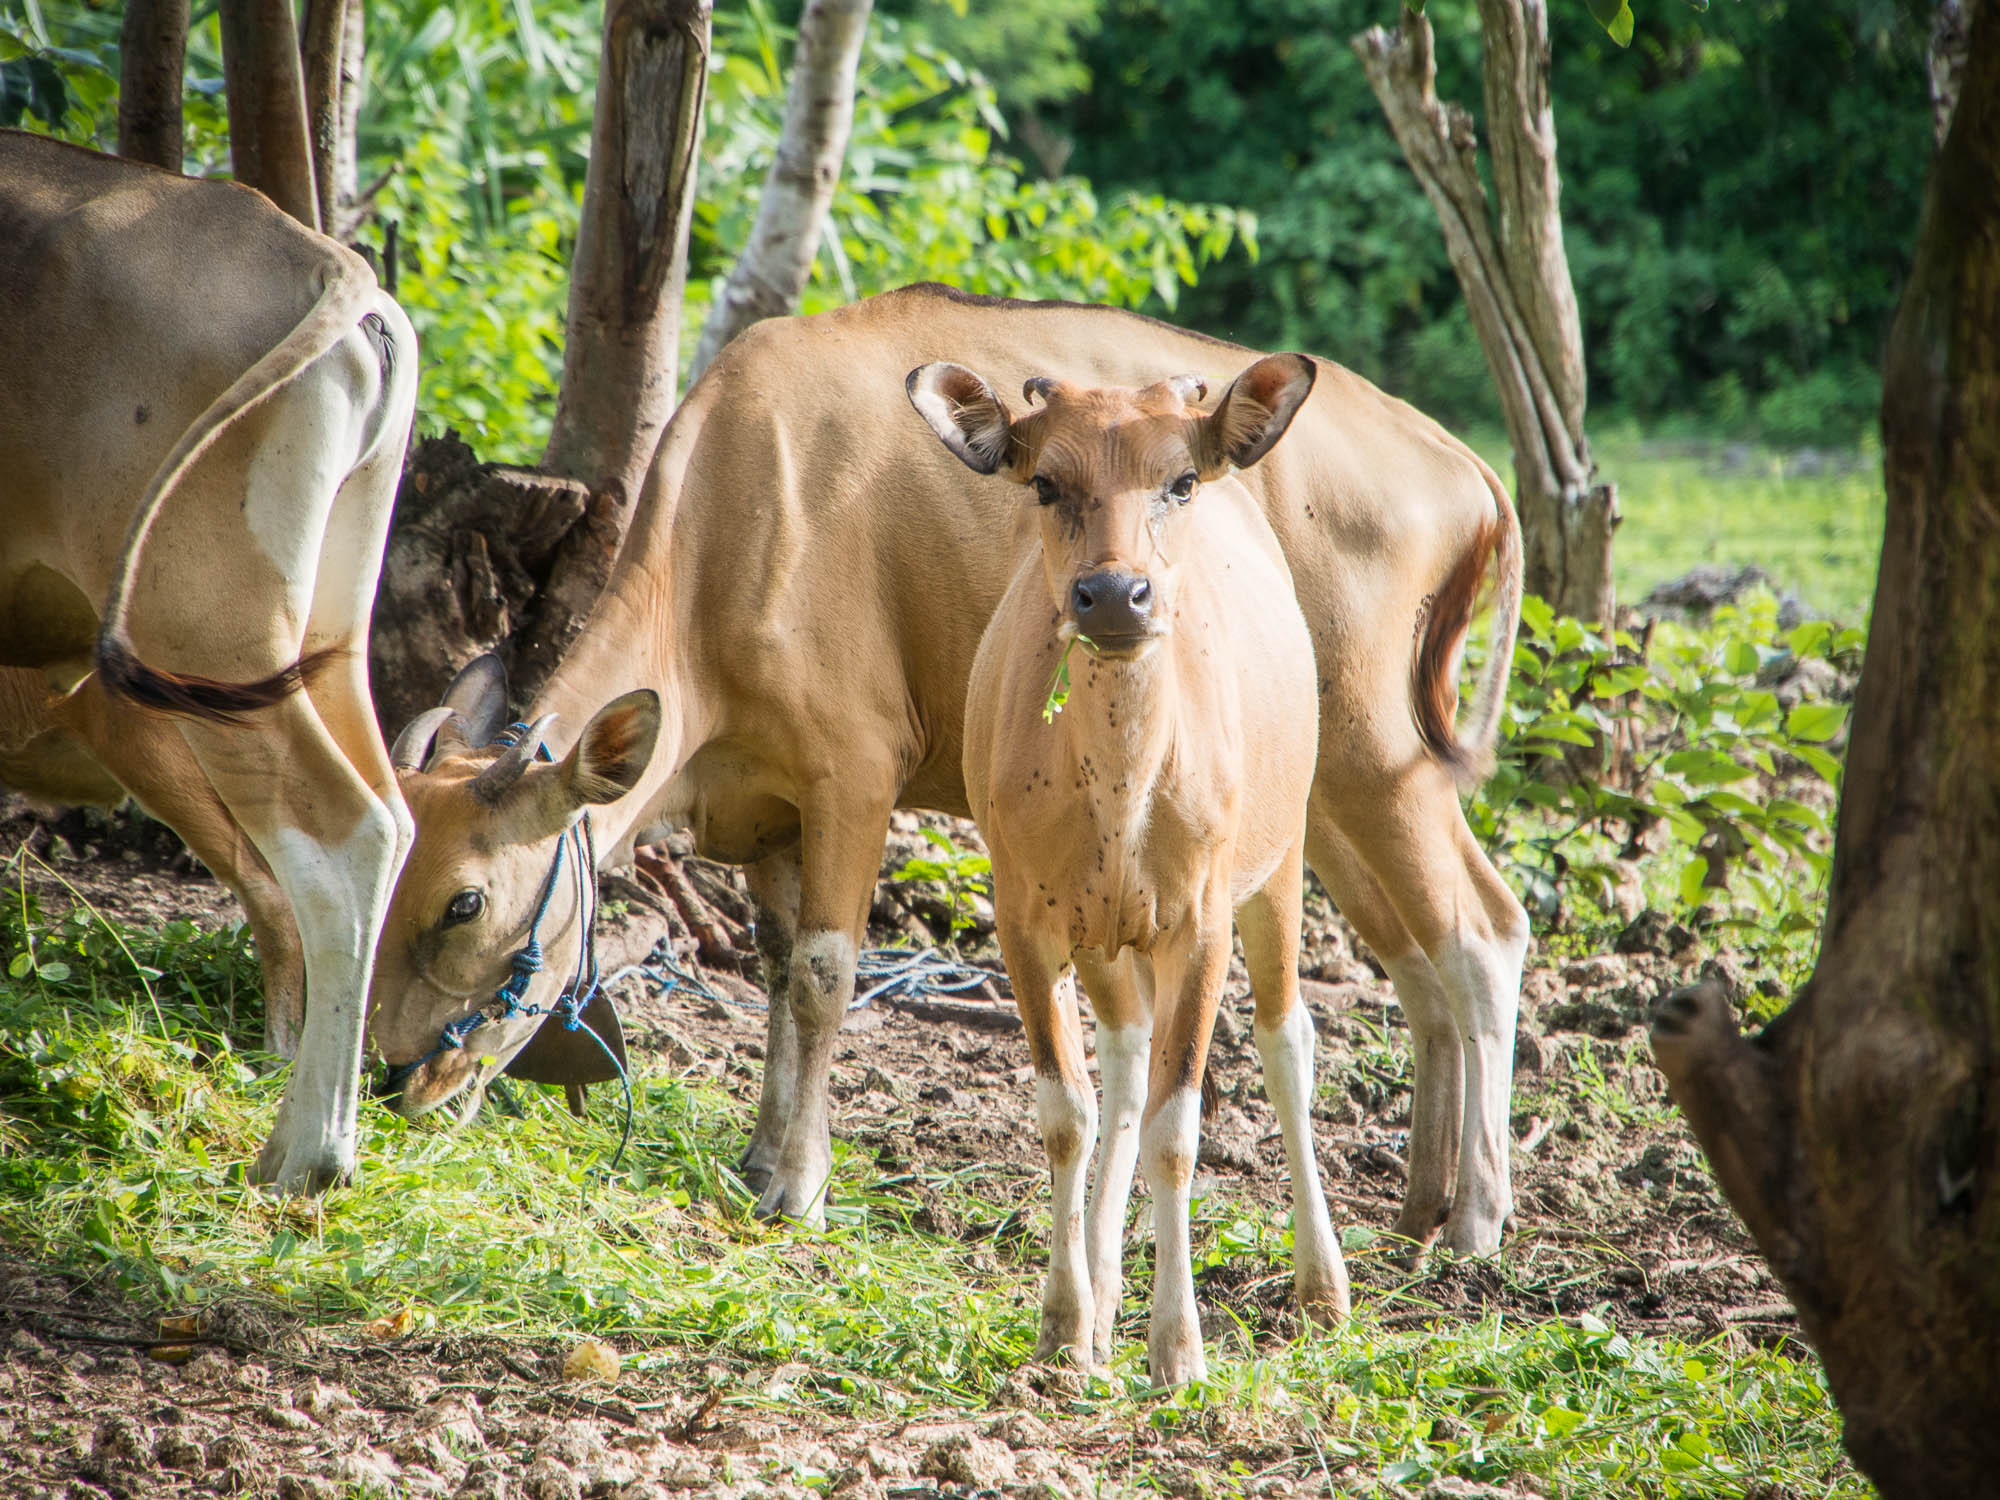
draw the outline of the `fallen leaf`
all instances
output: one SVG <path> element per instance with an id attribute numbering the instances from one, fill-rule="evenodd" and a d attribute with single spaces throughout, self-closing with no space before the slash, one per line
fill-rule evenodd
<path id="1" fill-rule="evenodd" d="M 365 1325 L 363 1331 L 365 1336 L 378 1339 L 386 1339 L 404 1336 L 411 1332 L 417 1321 L 415 1312 L 406 1305 L 392 1313 L 376 1319 Z"/>
<path id="2" fill-rule="evenodd" d="M 184 1344 L 153 1346 L 147 1352 L 152 1360 L 171 1365 L 182 1365 L 188 1363 L 193 1357 L 196 1351 L 193 1346 Z M 164 1322 L 182 1322 L 191 1320 L 171 1319 Z"/>
<path id="3" fill-rule="evenodd" d="M 586 1337 L 570 1350 L 563 1363 L 562 1374 L 565 1380 L 601 1379 L 607 1381 L 616 1381 L 621 1367 L 621 1359 L 617 1351 L 604 1341 Z"/>

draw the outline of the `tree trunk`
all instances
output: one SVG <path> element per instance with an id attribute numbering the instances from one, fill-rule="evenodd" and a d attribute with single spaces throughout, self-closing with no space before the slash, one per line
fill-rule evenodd
<path id="1" fill-rule="evenodd" d="M 842 164 L 853 117 L 856 72 L 873 0 L 810 0 L 801 15 L 781 137 L 764 186 L 754 228 L 706 322 L 690 373 L 691 384 L 730 340 L 755 321 L 794 312 L 808 279 Z"/>
<path id="2" fill-rule="evenodd" d="M 1436 97 L 1432 30 L 1425 17 L 1405 11 L 1399 33 L 1373 27 L 1352 42 L 1406 159 L 1438 214 L 1448 252 L 1498 391 L 1515 459 L 1517 504 L 1523 531 L 1526 586 L 1563 613 L 1608 622 L 1614 609 L 1610 542 L 1619 518 L 1614 486 L 1596 484 L 1584 428 L 1586 385 L 1579 317 L 1563 248 L 1555 135 L 1549 99 L 1546 11 L 1543 0 L 1481 0 L 1486 107 L 1498 209 L 1497 231 L 1477 168 L 1477 136 L 1469 113 Z"/>
<path id="3" fill-rule="evenodd" d="M 349 117 L 342 104 L 349 6 L 359 13 L 363 0 L 307 0 L 304 42 L 304 93 L 319 224 L 331 235 L 340 234 L 339 163 L 342 156 L 341 130 Z"/>
<path id="4" fill-rule="evenodd" d="M 1979 0 L 1940 0 L 1934 16 L 1927 57 L 1927 68 L 1932 105 L 1935 142 L 1941 147 L 1946 137 L 1960 91 L 1968 44 L 1971 17 Z"/>
<path id="5" fill-rule="evenodd" d="M 590 494 L 588 511 L 563 543 L 526 639 L 519 642 L 515 681 L 523 696 L 531 696 L 581 628 L 603 587 L 675 397 L 679 331 L 711 32 L 711 0 L 611 0 L 607 8 L 581 228 L 572 270 L 563 379 L 553 429 L 542 467 L 551 474 L 583 482 Z"/>
<path id="6" fill-rule="evenodd" d="M 188 0 L 127 0 L 121 27 L 121 70 L 118 121 L 118 155 L 181 173 L 184 159 L 183 80 L 189 19 Z"/>
<path id="7" fill-rule="evenodd" d="M 233 170 L 237 180 L 264 192 L 276 205 L 310 227 L 320 227 L 307 120 L 299 38 L 290 0 L 222 0 L 219 12 Z"/>
<path id="8" fill-rule="evenodd" d="M 1854 1461 L 1892 1498 L 1992 1494 L 2000 1465 L 2000 1135 L 2000 523 L 2000 7 L 1985 5 L 1974 18 L 1962 96 L 1930 183 L 1912 275 L 1888 344 L 1883 421 L 1888 507 L 1882 563 L 1854 721 L 1822 950 L 1813 976 L 1788 1011 L 1751 1043 L 1740 1039 L 1726 999 L 1710 988 L 1679 992 L 1664 1004 L 1653 1031 L 1657 1057 L 1720 1181 L 1797 1303 L 1802 1325 L 1823 1357 Z"/>
<path id="9" fill-rule="evenodd" d="M 334 159 L 335 215 L 327 231 L 344 240 L 355 234 L 364 211 L 360 193 L 358 136 L 359 121 L 365 92 L 365 0 L 346 0 L 339 82 L 339 111 Z"/>

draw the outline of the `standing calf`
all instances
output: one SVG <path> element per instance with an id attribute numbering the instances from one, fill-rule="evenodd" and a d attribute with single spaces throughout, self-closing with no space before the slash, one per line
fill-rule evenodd
<path id="1" fill-rule="evenodd" d="M 980 643 L 968 689 L 963 764 L 971 805 L 992 853 L 997 931 L 1034 1059 L 1040 1126 L 1053 1171 L 1053 1231 L 1038 1356 L 1106 1359 L 1119 1298 L 1121 1233 L 1135 1158 L 1142 1151 L 1155 1202 L 1156 1274 L 1148 1368 L 1162 1386 L 1205 1375 L 1191 1267 L 1188 1216 L 1207 1048 L 1231 955 L 1231 911 L 1237 912 L 1256 1003 L 1255 1037 L 1283 1134 L 1294 1192 L 1296 1289 L 1303 1308 L 1333 1318 L 1348 1311 L 1347 1276 L 1326 1210 L 1310 1136 L 1313 1030 L 1297 984 L 1303 847 L 1318 739 L 1313 646 L 1281 550 L 1260 508 L 1232 471 L 1255 464 L 1277 441 L 1314 385 L 1312 362 L 1283 354 L 1250 365 L 1210 415 L 1194 407 L 1206 386 L 1190 375 L 1131 391 L 1030 379 L 1023 394 L 1045 404 L 1017 422 L 983 379 L 957 364 L 927 364 L 908 377 L 910 399 L 951 451 L 978 473 L 1002 472 L 1029 488 L 1039 505 L 1039 546 L 1022 563 Z M 1106 1114 L 1095 1192 L 1086 1215 L 1083 1176 L 1099 1128 L 1073 993 L 1078 969 L 1096 1012 Z M 1044 700 L 1075 645 L 1075 692 L 1058 718 L 1045 723 Z"/>

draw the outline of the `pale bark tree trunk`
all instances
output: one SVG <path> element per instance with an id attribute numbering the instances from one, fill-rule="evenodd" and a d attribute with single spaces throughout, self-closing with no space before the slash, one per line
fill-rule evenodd
<path id="1" fill-rule="evenodd" d="M 233 169 L 236 179 L 265 193 L 278 207 L 309 226 L 320 227 L 308 126 L 299 36 L 290 0 L 222 0 L 219 11 Z"/>
<path id="2" fill-rule="evenodd" d="M 1516 461 L 1516 501 L 1524 535 L 1526 586 L 1566 614 L 1603 622 L 1612 616 L 1611 539 L 1618 517 L 1615 487 L 1596 483 L 1584 429 L 1586 389 L 1580 322 L 1563 246 L 1555 134 L 1548 88 L 1549 60 L 1545 0 L 1481 0 L 1486 110 L 1498 211 L 1497 227 L 1478 172 L 1476 131 L 1467 111 L 1436 96 L 1432 30 L 1426 18 L 1405 11 L 1397 34 L 1377 26 L 1352 41 L 1406 159 L 1438 215 L 1450 258 L 1497 388 Z"/>
<path id="3" fill-rule="evenodd" d="M 500 648 L 517 694 L 531 698 L 587 618 L 603 589 L 672 406 L 711 27 L 710 0 L 609 0 L 581 227 L 573 265 L 563 380 L 553 430 L 540 473 L 481 464 L 461 442 L 431 439 L 413 450 L 402 486 L 372 626 L 371 669 L 379 717 L 391 733 L 437 698 L 453 670 L 481 649 Z"/>
<path id="4" fill-rule="evenodd" d="M 363 0 L 307 0 L 303 47 L 304 91 L 319 224 L 330 235 L 340 236 L 343 223 L 339 200 L 341 133 L 348 116 L 343 106 L 344 67 L 349 7 L 359 12 Z"/>
<path id="5" fill-rule="evenodd" d="M 180 173 L 184 158 L 183 80 L 189 19 L 188 0 L 127 0 L 121 26 L 121 72 L 118 119 L 118 155 Z"/>
<path id="6" fill-rule="evenodd" d="M 1815 972 L 1790 1009 L 1752 1042 L 1741 1040 L 1726 998 L 1708 986 L 1669 997 L 1654 1025 L 1655 1053 L 1722 1186 L 1782 1278 L 1827 1369 L 1852 1456 L 1890 1498 L 1992 1494 L 2000 1466 L 2000 1102 L 2000 7 L 1986 4 L 1974 18 L 1960 102 L 1931 178 L 1913 270 L 1890 340 L 1884 375 L 1883 431 L 1889 508 L 1873 617 L 1856 707 L 1822 947 Z"/>
<path id="7" fill-rule="evenodd" d="M 1969 38 L 1971 17 L 1977 8 L 1978 0 L 1940 0 L 1934 18 L 1927 58 L 1929 83 L 1933 109 L 1934 137 L 1940 148 L 1945 140 L 1960 91 Z"/>
<path id="8" fill-rule="evenodd" d="M 355 233 L 364 210 L 360 192 L 358 136 L 360 118 L 365 92 L 365 0 L 347 0 L 339 77 L 339 109 L 334 168 L 337 237 L 346 239 Z"/>
<path id="9" fill-rule="evenodd" d="M 756 321 L 794 312 L 809 276 L 841 168 L 853 118 L 856 75 L 873 0 L 809 0 L 801 16 L 781 136 L 762 194 L 754 227 L 706 321 L 690 373 L 691 384 L 732 338 Z"/>

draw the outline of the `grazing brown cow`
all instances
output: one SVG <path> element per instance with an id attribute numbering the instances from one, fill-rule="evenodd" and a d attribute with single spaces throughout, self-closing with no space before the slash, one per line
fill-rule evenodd
<path id="1" fill-rule="evenodd" d="M 1303 842 L 1318 739 L 1313 649 L 1276 536 L 1235 471 L 1253 466 L 1277 443 L 1315 382 L 1312 362 L 1295 355 L 1264 358 L 1242 373 L 1211 414 L 1188 406 L 1207 394 L 1198 377 L 1173 378 L 1134 392 L 1030 380 L 1024 394 L 1046 404 L 1018 420 L 974 371 L 939 363 L 911 372 L 910 399 L 967 467 L 1030 487 L 1040 544 L 1022 563 L 985 633 L 970 675 L 964 753 L 966 790 L 992 856 L 997 932 L 1035 1065 L 1039 1120 L 1054 1179 L 1051 1251 L 1037 1355 L 1107 1360 L 1119 1295 L 1122 1237 L 1134 1155 L 1142 1150 L 1155 1204 L 1156 1267 L 1148 1367 L 1162 1386 L 1206 1375 L 1193 1285 L 1188 1216 L 1207 1048 L 1231 957 L 1231 914 L 1236 913 L 1256 1002 L 1255 1035 L 1285 1140 L 1295 1204 L 1295 1283 L 1301 1306 L 1338 1318 L 1349 1310 L 1346 1271 L 1330 1225 L 1311 1138 L 1313 1026 L 1298 991 Z M 1084 1175 L 1099 1125 L 1072 989 L 1080 969 L 1095 1012 L 1108 1119 L 1085 1231 Z M 1051 722 L 1043 705 L 1062 665 L 1080 645 L 1073 692 Z"/>
<path id="2" fill-rule="evenodd" d="M 121 787 L 176 830 L 246 905 L 265 969 L 272 1046 L 298 1055 L 274 1129 L 253 1170 L 257 1180 L 300 1191 L 323 1188 L 353 1166 L 364 1012 L 376 939 L 411 826 L 373 715 L 366 677 L 368 615 L 415 401 L 417 350 L 410 324 L 361 259 L 238 185 L 193 180 L 15 131 L 0 133 L 0 575 L 0 778 L 49 799 L 103 800 Z"/>
<path id="3" fill-rule="evenodd" d="M 903 393 L 908 370 L 932 360 L 965 359 L 1005 389 L 1043 375 L 1089 385 L 1143 385 L 1164 370 L 1192 371 L 1220 392 L 1256 355 L 1124 312 L 1071 305 L 1007 302 L 922 285 L 812 317 L 756 324 L 725 349 L 670 422 L 604 598 L 530 711 L 584 725 L 615 695 L 644 686 L 660 693 L 658 754 L 595 819 L 605 860 L 681 825 L 703 853 L 748 865 L 773 1003 L 762 1101 L 744 1165 L 766 1214 L 816 1218 L 830 1168 L 828 1078 L 892 809 L 902 804 L 969 816 L 961 763 L 966 685 L 979 640 L 1033 535 L 1001 477 L 973 478 L 919 427 Z M 1482 461 L 1429 420 L 1337 365 L 1315 360 L 1316 384 L 1279 449 L 1239 478 L 1276 534 L 1314 641 L 1322 742 L 1306 831 L 1306 858 L 1393 977 L 1416 1043 L 1410 1186 L 1398 1230 L 1425 1244 L 1440 1230 L 1458 1251 L 1492 1252 L 1510 1210 L 1508 1100 L 1525 915 L 1466 827 L 1456 783 L 1491 744 L 1512 651 L 1520 590 L 1518 526 L 1503 487 Z M 456 762 L 433 794 L 421 769 L 404 777 L 419 835 L 379 951 L 371 1035 L 393 1064 L 426 1056 L 451 1024 L 505 980 L 555 857 L 548 824 L 480 799 Z M 1498 572 L 1492 653 L 1466 738 L 1454 733 L 1458 656 L 1481 582 Z M 433 1107 L 471 1079 L 418 1070 L 402 1098 L 406 1110 Z M 575 967 L 574 946 L 554 946 L 532 992 L 546 1000 Z M 500 1062 L 522 1037 L 488 1029 L 477 1046 Z M 441 965 L 460 978 L 456 994 L 425 977 Z M 968 504 L 967 485 L 992 487 L 993 504 Z M 560 892 L 548 920 L 564 921 L 574 898 Z"/>

